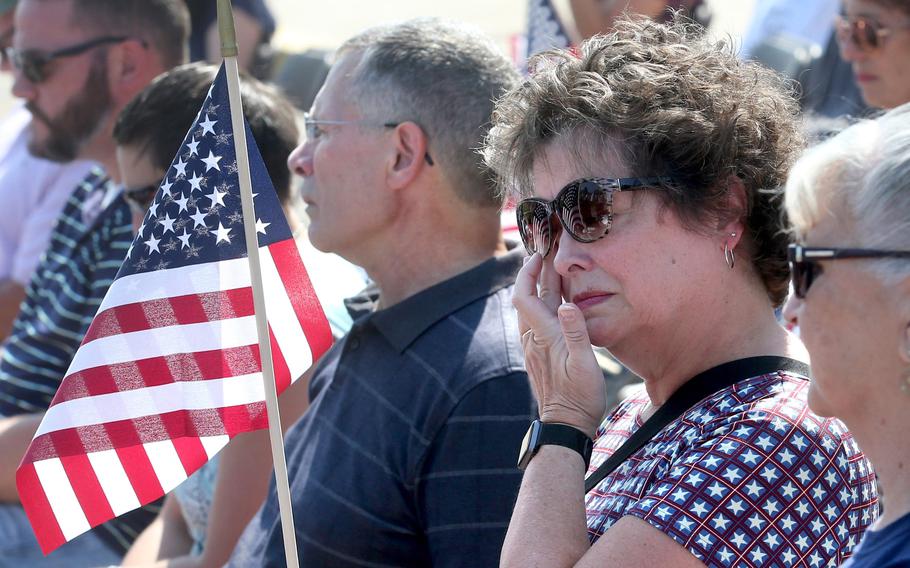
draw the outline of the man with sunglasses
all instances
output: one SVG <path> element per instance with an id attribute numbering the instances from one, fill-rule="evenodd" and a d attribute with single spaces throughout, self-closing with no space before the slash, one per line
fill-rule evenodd
<path id="1" fill-rule="evenodd" d="M 87 174 L 92 163 L 84 161 L 61 164 L 31 156 L 27 148 L 30 114 L 22 105 L 18 105 L 0 121 L 0 342 L 7 336 L 25 293 L 25 288 L 48 243 L 51 232 L 66 200 L 78 182 Z M 0 72 L 11 72 L 12 68 L 7 53 L 13 42 L 15 0 L 0 0 Z"/>
<path id="2" fill-rule="evenodd" d="M 348 302 L 355 325 L 318 363 L 310 383 L 310 408 L 285 436 L 300 566 L 493 566 L 498 564 L 500 546 L 521 475 L 514 466 L 514 451 L 533 409 L 515 329 L 516 322 L 510 301 L 515 274 L 521 263 L 521 251 L 508 253 L 502 239 L 494 177 L 476 151 L 488 129 L 493 101 L 516 83 L 516 70 L 485 38 L 455 25 L 432 20 L 421 20 L 367 31 L 347 41 L 306 119 L 307 140 L 290 156 L 289 166 L 304 178 L 302 194 L 310 220 L 308 231 L 312 245 L 364 267 L 376 284 Z M 230 562 L 233 567 L 285 564 L 274 484 L 263 508 L 247 527 Z"/>
<path id="3" fill-rule="evenodd" d="M 111 521 L 43 557 L 19 503 L 14 472 L 132 240 L 130 209 L 121 194 L 112 129 L 119 111 L 158 74 L 185 61 L 189 19 L 182 0 L 20 0 L 16 10 L 13 46 L 5 52 L 14 69 L 13 94 L 23 99 L 32 116 L 28 132 L 28 149 L 35 155 L 61 162 L 87 158 L 101 164 L 74 188 L 52 233 L 49 246 L 26 289 L 26 295 L 8 338 L 0 347 L 0 502 L 0 561 L 19 566 L 99 565 L 117 562 L 139 530 L 151 519 L 146 509 Z"/>

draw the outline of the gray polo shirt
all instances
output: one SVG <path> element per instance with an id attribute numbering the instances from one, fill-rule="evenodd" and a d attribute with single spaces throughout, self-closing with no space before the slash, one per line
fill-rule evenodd
<path id="1" fill-rule="evenodd" d="M 324 356 L 310 384 L 311 408 L 285 436 L 300 566 L 496 566 L 520 480 L 516 464 L 518 446 L 536 409 L 524 369 L 515 313 L 511 305 L 512 286 L 523 255 L 516 251 L 489 261 L 389 308 L 373 312 L 377 295 L 369 289 L 349 305 L 356 320 L 350 332 Z M 231 560 L 231 566 L 284 566 L 284 554 L 274 481 L 265 504 L 243 534 Z"/>

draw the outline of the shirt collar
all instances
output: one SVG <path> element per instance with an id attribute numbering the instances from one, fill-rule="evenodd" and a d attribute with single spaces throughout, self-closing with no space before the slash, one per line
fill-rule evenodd
<path id="1" fill-rule="evenodd" d="M 431 326 L 455 311 L 512 284 L 525 256 L 523 248 L 517 247 L 507 254 L 492 258 L 469 270 L 420 292 L 388 308 L 374 311 L 379 295 L 379 289 L 373 283 L 357 296 L 344 300 L 349 312 L 356 321 L 355 327 L 370 321 L 383 336 L 401 353 Z"/>

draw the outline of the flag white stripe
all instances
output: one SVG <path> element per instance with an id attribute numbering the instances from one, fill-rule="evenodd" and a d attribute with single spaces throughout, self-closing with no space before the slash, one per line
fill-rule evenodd
<path id="1" fill-rule="evenodd" d="M 51 406 L 48 410 L 35 436 L 69 428 L 96 425 L 117 421 L 162 414 L 179 410 L 201 410 L 261 402 L 265 398 L 261 372 L 205 381 L 185 381 L 70 400 Z"/>
<path id="2" fill-rule="evenodd" d="M 115 516 L 123 514 L 137 508 L 141 505 L 120 460 L 115 450 L 106 450 L 104 451 L 88 453 L 88 458 L 97 476 L 98 480 Z"/>
<path id="3" fill-rule="evenodd" d="M 233 348 L 258 344 L 255 322 L 255 317 L 251 315 L 237 318 L 150 329 L 103 337 L 83 345 L 78 350 L 68 370 L 67 375 L 91 368 L 135 361 L 141 359 L 185 353 Z"/>
<path id="4" fill-rule="evenodd" d="M 229 436 L 225 435 L 220 436 L 201 436 L 199 439 L 209 459 L 212 459 L 230 440 Z"/>
<path id="5" fill-rule="evenodd" d="M 290 371 L 290 377 L 293 382 L 312 365 L 312 353 L 308 342 L 278 271 L 275 262 L 268 249 L 263 249 L 260 260 L 263 281 L 264 295 L 266 299 L 268 320 L 282 354 Z"/>
<path id="6" fill-rule="evenodd" d="M 85 515 L 80 505 L 64 468 L 58 457 L 34 462 L 35 471 L 53 512 L 64 538 L 68 541 L 91 528 Z"/>
<path id="7" fill-rule="evenodd" d="M 119 278 L 113 282 L 99 309 L 100 312 L 114 307 L 159 299 L 227 290 L 251 286 L 247 257 L 223 261 L 179 267 L 171 269 L 132 274 Z"/>
<path id="8" fill-rule="evenodd" d="M 187 476 L 185 470 L 177 452 L 171 440 L 162 440 L 164 441 L 153 442 L 142 444 L 153 468 L 165 493 L 167 493 L 181 483 L 186 480 Z"/>

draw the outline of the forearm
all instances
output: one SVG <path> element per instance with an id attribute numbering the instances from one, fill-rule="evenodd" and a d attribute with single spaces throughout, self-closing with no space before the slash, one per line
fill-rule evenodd
<path id="1" fill-rule="evenodd" d="M 580 455 L 573 450 L 553 445 L 542 446 L 526 469 L 503 547 L 500 566 L 537 566 L 541 567 L 572 566 L 587 552 L 590 546 L 587 535 L 584 500 L 584 462 Z"/>
<path id="2" fill-rule="evenodd" d="M 0 280 L 0 342 L 6 339 L 11 331 L 14 322 L 19 312 L 20 305 L 25 296 L 25 290 L 23 286 L 14 280 Z"/>
<path id="3" fill-rule="evenodd" d="M 189 554 L 193 544 L 185 521 L 180 503 L 173 493 L 166 497 L 160 513 L 155 519 L 139 536 L 130 548 L 122 562 L 122 566 L 166 566 L 169 559 Z"/>
<path id="4" fill-rule="evenodd" d="M 0 418 L 0 502 L 9 503 L 19 503 L 19 497 L 15 481 L 15 473 L 43 417 L 43 413 L 37 414 L 28 414 L 5 418 Z"/>
<path id="5" fill-rule="evenodd" d="M 214 496 L 207 529 L 205 547 L 200 562 L 200 566 L 220 566 L 227 562 L 242 532 L 264 501 L 271 478 L 272 466 L 271 450 L 268 430 L 259 430 L 237 436 L 221 453 Z M 282 430 L 286 431 L 303 413 L 308 405 L 307 389 L 311 373 L 308 371 L 282 394 L 279 401 Z M 184 566 L 182 561 L 171 566 Z"/>

